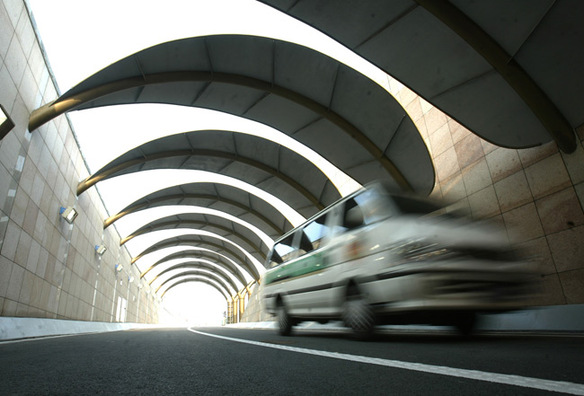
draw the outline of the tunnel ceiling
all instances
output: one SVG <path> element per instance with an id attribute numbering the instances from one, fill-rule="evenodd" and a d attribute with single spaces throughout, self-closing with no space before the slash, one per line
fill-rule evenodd
<path id="1" fill-rule="evenodd" d="M 359 183 L 382 179 L 392 183 L 396 190 L 413 190 L 428 195 L 434 184 L 433 166 L 426 147 L 416 128 L 406 112 L 388 92 L 368 78 L 332 58 L 303 46 L 270 38 L 236 35 L 217 35 L 171 41 L 146 49 L 121 60 L 95 74 L 71 89 L 53 102 L 33 112 L 29 126 L 31 131 L 57 115 L 70 110 L 80 110 L 110 105 L 134 103 L 163 103 L 206 108 L 225 112 L 263 123 L 287 134 L 317 152 Z"/>
<path id="2" fill-rule="evenodd" d="M 204 170 L 243 180 L 275 196 L 286 197 L 286 202 L 305 217 L 310 217 L 339 198 L 339 193 L 320 169 L 295 152 L 272 141 L 251 135 L 226 131 L 195 131 L 163 137 L 144 144 L 129 151 L 109 163 L 80 183 L 77 191 L 78 195 L 98 182 L 116 176 L 151 169 L 183 169 Z"/>
<path id="3" fill-rule="evenodd" d="M 484 139 L 498 145 L 511 148 L 526 148 L 555 140 L 562 151 L 571 152 L 576 148 L 574 129 L 584 123 L 584 114 L 579 99 L 584 89 L 584 77 L 577 65 L 584 64 L 584 52 L 580 49 L 584 41 L 584 1 L 528 0 L 506 1 L 439 0 L 349 1 L 315 0 L 260 0 L 316 28 L 343 44 L 408 86 L 422 97 Z"/>

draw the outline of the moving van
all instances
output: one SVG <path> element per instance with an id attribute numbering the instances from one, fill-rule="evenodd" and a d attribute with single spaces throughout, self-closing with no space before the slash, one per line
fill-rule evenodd
<path id="1" fill-rule="evenodd" d="M 478 312 L 500 312 L 522 308 L 533 295 L 531 264 L 523 261 L 508 245 L 504 236 L 495 228 L 446 213 L 444 209 L 425 200 L 389 194 L 381 184 L 375 183 L 339 200 L 277 240 L 268 255 L 263 282 L 263 297 L 267 312 L 277 316 L 279 331 L 282 335 L 289 335 L 294 325 L 302 321 L 317 321 L 342 320 L 360 338 L 368 338 L 377 324 L 412 324 L 453 325 L 465 334 L 471 332 Z"/>

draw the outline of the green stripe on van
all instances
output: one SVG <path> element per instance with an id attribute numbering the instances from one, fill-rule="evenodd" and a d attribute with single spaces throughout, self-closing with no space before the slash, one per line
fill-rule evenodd
<path id="1" fill-rule="evenodd" d="M 324 262 L 323 258 L 325 252 L 321 250 L 310 254 L 305 255 L 292 261 L 283 264 L 277 267 L 272 269 L 265 274 L 265 285 L 272 283 L 302 276 L 324 269 Z"/>

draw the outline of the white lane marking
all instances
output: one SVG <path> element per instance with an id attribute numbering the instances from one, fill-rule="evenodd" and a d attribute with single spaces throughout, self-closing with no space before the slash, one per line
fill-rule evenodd
<path id="1" fill-rule="evenodd" d="M 418 363 L 407 362 L 378 358 L 315 350 L 261 342 L 222 336 L 203 332 L 188 328 L 189 331 L 201 335 L 236 342 L 311 355 L 318 356 L 389 367 L 469 379 L 543 390 L 584 396 L 584 385 L 575 383 L 549 380 L 512 375 L 486 372 L 475 370 L 462 369 Z"/>

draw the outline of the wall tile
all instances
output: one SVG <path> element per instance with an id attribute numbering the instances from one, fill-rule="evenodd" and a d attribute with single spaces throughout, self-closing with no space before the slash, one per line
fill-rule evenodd
<path id="1" fill-rule="evenodd" d="M 464 183 L 466 189 L 466 193 L 469 195 L 473 194 L 493 184 L 487 163 L 484 158 L 463 169 L 462 172 Z"/>
<path id="2" fill-rule="evenodd" d="M 536 147 L 527 149 L 523 149 L 517 150 L 522 163 L 524 168 L 526 168 L 558 152 L 557 144 L 552 141 L 552 142 Z"/>
<path id="3" fill-rule="evenodd" d="M 26 267 L 28 261 L 28 257 L 31 247 L 32 239 L 25 231 L 21 232 L 15 257 L 14 261 L 21 266 Z"/>
<path id="4" fill-rule="evenodd" d="M 480 138 L 473 134 L 469 134 L 463 138 L 455 144 L 455 148 L 457 155 L 459 166 L 463 169 L 468 166 L 474 163 L 484 156 L 484 152 L 480 143 Z"/>
<path id="5" fill-rule="evenodd" d="M 501 180 L 494 184 L 495 189 L 499 202 L 502 213 L 505 212 L 533 201 L 533 200 L 526 177 L 523 170 L 522 170 Z"/>
<path id="6" fill-rule="evenodd" d="M 431 135 L 440 128 L 447 124 L 448 119 L 446 115 L 439 110 L 433 107 L 425 114 L 424 118 L 428 129 L 428 134 Z"/>
<path id="7" fill-rule="evenodd" d="M 411 119 L 415 122 L 414 123 L 422 118 L 423 114 L 421 104 L 419 98 L 416 97 L 415 99 L 408 103 L 405 107 L 406 110 Z"/>
<path id="8" fill-rule="evenodd" d="M 584 226 L 579 226 L 564 231 L 546 236 L 558 272 L 562 272 L 572 270 L 584 268 L 584 244 L 581 242 L 584 241 Z"/>
<path id="9" fill-rule="evenodd" d="M 499 147 L 485 140 L 482 140 L 481 138 L 481 145 L 485 154 L 486 155 L 492 152 L 498 148 L 500 148 Z"/>
<path id="10" fill-rule="evenodd" d="M 485 219 L 500 214 L 500 211 L 497 197 L 493 186 L 489 185 L 488 187 L 473 194 L 468 197 L 473 219 Z"/>
<path id="11" fill-rule="evenodd" d="M 6 10 L 2 5 L 4 3 L 0 3 L 0 24 L 3 28 L 0 31 L 0 56 L 3 58 L 7 51 L 14 34 L 14 27 Z"/>
<path id="12" fill-rule="evenodd" d="M 451 137 L 454 144 L 455 144 L 464 138 L 472 134 L 469 130 L 464 127 L 454 120 L 449 118 L 448 121 L 448 125 L 451 132 Z"/>
<path id="13" fill-rule="evenodd" d="M 437 156 L 443 153 L 447 150 L 453 147 L 453 144 L 450 135 L 449 125 L 445 123 L 442 127 L 438 128 L 434 133 L 430 133 L 429 138 L 433 156 Z"/>
<path id="14" fill-rule="evenodd" d="M 5 316 L 12 317 L 16 316 L 16 312 L 17 310 L 18 304 L 15 300 L 5 299 L 2 311 L 2 316 Z"/>
<path id="15" fill-rule="evenodd" d="M 13 265 L 11 273 L 10 282 L 5 297 L 14 301 L 18 301 L 22 284 L 24 277 L 24 272 L 25 272 L 24 268 L 18 265 Z"/>
<path id="16" fill-rule="evenodd" d="M 559 152 L 525 169 L 526 176 L 533 196 L 536 200 L 545 196 L 564 189 L 571 185 L 570 179 Z"/>
<path id="17" fill-rule="evenodd" d="M 533 262 L 534 270 L 537 274 L 546 275 L 558 273 L 557 272 L 547 241 L 546 237 L 541 237 L 517 245 L 521 255 Z"/>
<path id="18" fill-rule="evenodd" d="M 540 216 L 545 233 L 548 234 L 554 233 L 584 224 L 584 214 L 581 206 L 574 189 L 570 188 L 561 191 L 547 196 L 535 202 Z"/>
<path id="19" fill-rule="evenodd" d="M 4 61 L 12 80 L 16 86 L 19 86 L 22 79 L 27 62 L 24 52 L 19 41 L 13 39 L 10 43 L 8 50 L 4 59 Z"/>
<path id="20" fill-rule="evenodd" d="M 0 63 L 0 86 L 2 86 L 2 90 L 0 90 L 0 104 L 2 104 L 8 113 L 11 115 L 13 104 L 16 98 L 17 94 L 17 89 L 8 71 L 7 67 Z M 0 26 L 2 26 L 0 21 Z M 0 28 L 0 33 L 2 30 Z"/>
<path id="21" fill-rule="evenodd" d="M 530 203 L 502 214 L 503 216 L 509 237 L 512 242 L 517 243 L 523 242 L 544 236 L 543 229 L 534 203 Z"/>
<path id="22" fill-rule="evenodd" d="M 32 291 L 34 287 L 34 281 L 35 275 L 28 271 L 24 271 L 23 281 L 21 285 L 20 294 L 18 301 L 23 304 L 30 305 Z"/>
<path id="23" fill-rule="evenodd" d="M 455 175 L 459 170 L 458 162 L 455 149 L 452 147 L 439 155 L 434 157 L 435 168 L 437 177 L 439 181 L 444 181 Z"/>
<path id="24" fill-rule="evenodd" d="M 566 298 L 566 304 L 580 304 L 584 303 L 584 268 L 583 269 L 565 272 L 559 274 L 560 279 Z"/>
<path id="25" fill-rule="evenodd" d="M 505 178 L 521 169 L 521 163 L 516 150 L 502 148 L 498 148 L 486 155 L 486 157 L 493 181 L 496 182 Z"/>
<path id="26" fill-rule="evenodd" d="M 7 292 L 10 280 L 12 269 L 14 263 L 6 258 L 0 255 L 0 297 L 5 297 Z"/>
<path id="27" fill-rule="evenodd" d="M 539 290 L 541 290 L 540 296 L 533 299 L 534 305 L 561 305 L 566 303 L 566 301 L 562 287 L 562 285 L 558 274 L 550 274 L 542 277 L 539 283 Z"/>

